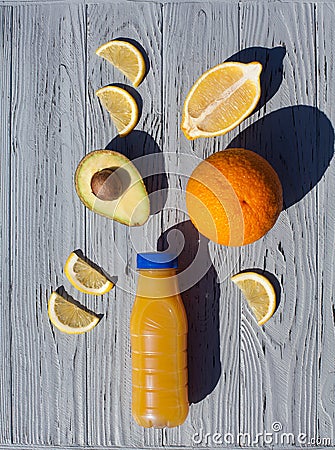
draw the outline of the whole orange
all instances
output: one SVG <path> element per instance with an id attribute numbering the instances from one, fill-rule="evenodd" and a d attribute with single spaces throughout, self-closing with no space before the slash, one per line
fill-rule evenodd
<path id="1" fill-rule="evenodd" d="M 277 174 L 270 164 L 263 157 L 252 151 L 240 148 L 222 150 L 212 155 L 198 165 L 193 172 L 188 182 L 186 190 L 186 203 L 189 215 L 191 220 L 200 233 L 216 243 L 228 246 L 237 246 L 249 244 L 261 238 L 273 227 L 282 209 L 283 200 L 281 183 Z"/>

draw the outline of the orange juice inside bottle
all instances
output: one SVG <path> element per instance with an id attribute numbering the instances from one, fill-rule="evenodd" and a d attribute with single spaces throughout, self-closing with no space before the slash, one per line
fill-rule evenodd
<path id="1" fill-rule="evenodd" d="M 163 253 L 141 253 L 137 255 L 137 266 L 139 273 L 137 291 L 131 317 L 130 325 L 132 356 L 132 414 L 137 423 L 144 427 L 173 427 L 182 424 L 186 419 L 189 407 L 188 402 L 187 349 L 187 319 L 183 303 L 178 290 L 178 284 L 176 272 L 177 266 L 177 258 L 173 254 Z"/>

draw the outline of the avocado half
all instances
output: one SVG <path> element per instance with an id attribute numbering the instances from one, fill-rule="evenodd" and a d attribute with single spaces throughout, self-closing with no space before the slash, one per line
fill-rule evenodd
<path id="1" fill-rule="evenodd" d="M 117 152 L 109 150 L 96 150 L 86 155 L 78 165 L 75 175 L 75 185 L 78 196 L 85 206 L 96 213 L 129 226 L 136 226 L 143 225 L 148 219 L 150 212 L 150 205 L 149 198 L 142 177 L 132 162 L 123 155 Z"/>

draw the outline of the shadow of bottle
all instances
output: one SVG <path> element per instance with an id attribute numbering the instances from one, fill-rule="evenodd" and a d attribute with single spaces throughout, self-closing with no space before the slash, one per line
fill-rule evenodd
<path id="1" fill-rule="evenodd" d="M 163 209 L 167 199 L 168 183 L 165 167 L 164 156 L 160 148 L 151 135 L 143 131 L 134 130 L 128 135 L 124 137 L 116 136 L 106 147 L 106 149 L 113 150 L 121 153 L 131 160 L 140 173 L 145 184 L 150 200 L 150 215 L 155 214 Z"/>
<path id="2" fill-rule="evenodd" d="M 261 96 L 258 104 L 254 112 L 258 111 L 267 102 L 273 97 L 278 90 L 282 81 L 283 75 L 283 62 L 286 52 L 285 47 L 280 46 L 272 48 L 258 47 L 251 47 L 241 50 L 230 57 L 227 61 L 235 61 L 245 63 L 249 63 L 255 61 L 257 61 L 261 63 L 263 67 L 260 78 L 261 90 Z"/>
<path id="3" fill-rule="evenodd" d="M 300 105 L 280 109 L 268 114 L 245 129 L 229 144 L 227 148 L 242 147 L 252 150 L 264 157 L 276 171 L 281 181 L 283 188 L 284 208 L 288 208 L 303 198 L 321 179 L 331 160 L 334 152 L 334 130 L 327 116 L 316 107 Z"/>
<path id="4" fill-rule="evenodd" d="M 159 238 L 157 246 L 158 251 L 170 251 L 179 254 L 178 260 L 180 269 L 178 277 L 179 285 L 188 320 L 188 390 L 190 403 L 196 403 L 204 399 L 215 388 L 221 375 L 220 348 L 219 315 L 220 286 L 217 281 L 217 273 L 212 264 L 208 250 L 208 240 L 201 235 L 194 227 L 190 220 L 180 223 L 166 230 Z"/>

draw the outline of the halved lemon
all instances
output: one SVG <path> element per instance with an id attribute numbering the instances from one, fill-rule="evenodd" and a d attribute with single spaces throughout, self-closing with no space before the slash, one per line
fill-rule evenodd
<path id="1" fill-rule="evenodd" d="M 125 136 L 131 132 L 138 122 L 138 107 L 136 102 L 132 95 L 127 92 L 126 90 L 116 86 L 105 86 L 96 91 L 96 94 L 103 105 L 110 114 L 111 118 L 115 125 L 120 136 Z"/>
<path id="2" fill-rule="evenodd" d="M 259 100 L 261 92 L 260 81 L 260 76 L 262 69 L 262 65 L 257 62 L 252 62 L 248 64 L 233 62 L 226 62 L 212 68 L 203 74 L 195 83 L 190 90 L 184 103 L 181 127 L 186 137 L 191 140 L 201 137 L 209 137 L 222 135 L 233 129 L 245 119 L 255 108 Z"/>
<path id="3" fill-rule="evenodd" d="M 92 312 L 87 310 L 77 303 L 66 299 L 56 292 L 52 292 L 48 304 L 48 313 L 50 320 L 54 326 L 58 328 L 59 330 L 68 334 L 80 334 L 91 330 L 96 326 L 99 321 L 99 317 Z"/>
<path id="4" fill-rule="evenodd" d="M 259 325 L 262 325 L 266 323 L 274 313 L 276 306 L 276 296 L 274 288 L 268 279 L 264 276 L 255 272 L 243 272 L 231 277 L 231 279 L 241 290 L 245 297 L 257 320 Z"/>
<path id="5" fill-rule="evenodd" d="M 73 286 L 80 291 L 88 294 L 97 295 L 102 295 L 110 291 L 114 287 L 114 283 L 89 264 L 83 259 L 78 256 L 75 252 L 72 252 L 68 258 L 65 265 L 64 270 L 66 276 Z"/>
<path id="6" fill-rule="evenodd" d="M 145 61 L 142 54 L 136 46 L 126 41 L 118 40 L 112 40 L 102 45 L 96 50 L 96 54 L 102 57 L 108 61 L 121 71 L 132 83 L 134 87 L 138 87 L 144 77 L 146 70 Z"/>

